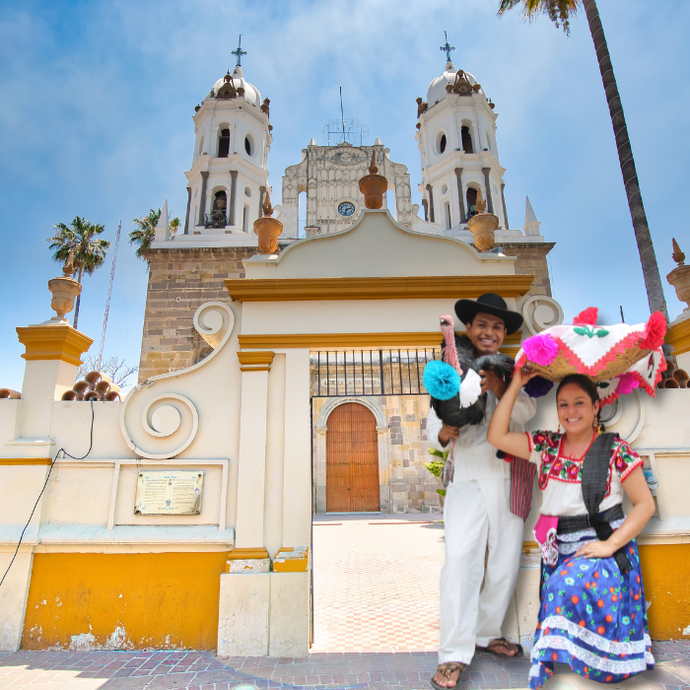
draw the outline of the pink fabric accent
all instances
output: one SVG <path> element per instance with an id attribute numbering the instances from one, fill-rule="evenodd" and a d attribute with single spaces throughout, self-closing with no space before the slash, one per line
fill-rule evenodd
<path id="1" fill-rule="evenodd" d="M 522 348 L 529 360 L 540 366 L 547 366 L 551 364 L 558 354 L 559 348 L 558 343 L 548 334 L 541 333 L 531 337 L 525 340 L 522 345 Z"/>
<path id="2" fill-rule="evenodd" d="M 558 560 L 558 550 L 556 545 L 557 535 L 558 517 L 542 515 L 541 514 L 534 528 L 534 536 L 540 547 L 542 558 L 547 565 L 555 566 Z"/>
<path id="3" fill-rule="evenodd" d="M 617 377 L 619 382 L 615 392 L 618 395 L 628 394 L 640 386 L 639 382 L 632 373 L 627 372 Z"/>
<path id="4" fill-rule="evenodd" d="M 455 343 L 455 337 L 454 322 L 452 316 L 443 314 L 440 318 L 441 329 L 445 342 L 445 362 L 454 368 L 461 377 L 464 374 L 459 362 L 457 351 Z"/>
<path id="5" fill-rule="evenodd" d="M 588 325 L 595 325 L 597 321 L 598 317 L 598 309 L 595 307 L 589 307 L 581 312 L 575 317 L 573 321 L 573 325 L 579 325 L 577 326 Z"/>

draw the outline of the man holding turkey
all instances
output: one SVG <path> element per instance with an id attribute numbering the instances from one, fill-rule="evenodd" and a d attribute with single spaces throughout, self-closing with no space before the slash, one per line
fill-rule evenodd
<path id="1" fill-rule="evenodd" d="M 479 369 L 481 393 L 465 423 L 462 416 L 445 415 L 443 406 L 432 404 L 427 423 L 429 444 L 436 449 L 449 452 L 443 474 L 447 489 L 444 507 L 446 559 L 441 573 L 440 594 L 440 641 L 438 670 L 430 682 L 435 689 L 456 687 L 461 674 L 471 662 L 476 649 L 502 657 L 522 656 L 522 646 L 504 639 L 501 629 L 517 580 L 521 550 L 524 515 L 519 516 L 511 512 L 511 466 L 496 455 L 496 449 L 487 442 L 488 424 L 499 400 L 505 392 L 513 361 L 498 352 L 506 336 L 518 330 L 524 321 L 519 313 L 508 310 L 505 302 L 498 294 L 486 293 L 475 300 L 461 299 L 455 305 L 456 314 L 466 328 L 466 335 L 455 336 L 450 318 L 450 338 L 446 339 L 445 356 L 450 349 L 461 370 Z M 522 391 L 515 405 L 511 419 L 511 430 L 517 431 L 536 414 L 536 402 Z"/>

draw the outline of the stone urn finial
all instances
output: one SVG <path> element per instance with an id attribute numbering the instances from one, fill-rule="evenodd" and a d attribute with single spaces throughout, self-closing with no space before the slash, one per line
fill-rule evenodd
<path id="1" fill-rule="evenodd" d="M 266 192 L 262 206 L 263 216 L 268 217 L 272 216 L 273 212 L 273 207 L 271 203 L 270 194 L 267 190 Z"/>
<path id="2" fill-rule="evenodd" d="M 74 253 L 70 251 L 63 267 L 63 276 L 48 281 L 48 287 L 52 295 L 51 304 L 51 308 L 56 312 L 57 316 L 51 318 L 49 322 L 60 324 L 68 323 L 65 317 L 66 314 L 73 310 L 76 297 L 81 293 L 82 287 L 80 283 L 72 278 L 76 270 L 74 263 Z"/>
<path id="3" fill-rule="evenodd" d="M 482 252 L 487 252 L 493 248 L 495 244 L 495 231 L 498 227 L 499 221 L 498 217 L 493 214 L 485 212 L 486 202 L 478 190 L 475 205 L 477 210 L 477 214 L 469 218 L 468 223 L 468 229 L 473 233 L 475 246 Z"/>
<path id="4" fill-rule="evenodd" d="M 373 175 L 378 173 L 378 167 L 376 163 L 376 158 L 375 151 L 372 151 L 372 155 L 369 167 L 369 173 Z"/>
<path id="5" fill-rule="evenodd" d="M 73 276 L 76 271 L 76 266 L 74 266 L 74 251 L 70 250 L 68 254 L 67 258 L 63 266 L 63 276 L 69 278 Z"/>
<path id="6" fill-rule="evenodd" d="M 270 195 L 267 189 L 262 206 L 263 216 L 254 222 L 253 228 L 258 237 L 258 249 L 260 254 L 273 254 L 277 251 L 278 245 L 278 238 L 282 232 L 283 228 L 282 222 L 272 217 L 273 209 L 270 198 Z"/>
<path id="7" fill-rule="evenodd" d="M 685 255 L 681 250 L 677 242 L 674 237 L 673 242 L 673 259 L 678 265 L 667 276 L 667 280 L 674 288 L 678 298 L 681 302 L 685 302 L 686 306 L 679 318 L 681 320 L 690 319 L 690 265 L 685 265 Z"/>
<path id="8" fill-rule="evenodd" d="M 359 183 L 360 191 L 364 194 L 365 200 L 365 205 L 367 209 L 380 209 L 383 205 L 383 196 L 387 190 L 388 186 L 387 178 L 378 174 L 378 168 L 376 162 L 376 152 L 372 149 L 372 156 L 369 168 L 369 174 L 360 179 Z"/>
<path id="9" fill-rule="evenodd" d="M 674 237 L 672 239 L 673 252 L 672 256 L 673 260 L 680 266 L 684 266 L 685 256 Z"/>

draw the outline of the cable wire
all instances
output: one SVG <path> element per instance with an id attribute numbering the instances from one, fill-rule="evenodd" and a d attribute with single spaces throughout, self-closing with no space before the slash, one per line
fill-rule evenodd
<path id="1" fill-rule="evenodd" d="M 95 411 L 93 401 L 90 401 L 91 407 L 91 419 L 89 449 L 84 455 L 80 457 L 74 456 L 67 452 L 64 448 L 60 448 L 57 452 L 49 467 L 48 473 L 40 492 L 34 504 L 29 517 L 23 528 L 17 545 L 11 560 L 0 582 L 1 588 L 16 558 L 26 531 L 32 520 L 38 505 L 44 493 L 49 481 L 52 471 L 54 465 L 62 453 L 63 457 L 68 457 L 75 460 L 83 460 L 91 453 L 93 446 L 93 438 L 95 415 Z"/>

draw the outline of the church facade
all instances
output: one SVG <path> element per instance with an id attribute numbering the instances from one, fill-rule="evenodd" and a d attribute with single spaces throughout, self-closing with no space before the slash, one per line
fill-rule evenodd
<path id="1" fill-rule="evenodd" d="M 184 232 L 172 237 L 163 212 L 152 251 L 143 354 L 160 353 L 160 360 L 147 360 L 148 377 L 122 400 L 89 401 L 75 396 L 77 368 L 93 340 L 68 325 L 65 289 L 79 287 L 69 276 L 51 280 L 56 316 L 16 330 L 27 360 L 21 393 L 0 392 L 0 573 L 8 574 L 0 590 L 0 650 L 213 649 L 221 656 L 304 657 L 311 640 L 311 524 L 314 511 L 438 511 L 437 483 L 426 469 L 425 421 L 428 402 L 421 375 L 426 362 L 438 356 L 440 314 L 452 314 L 455 300 L 495 291 L 524 316 L 523 332 L 506 342 L 506 352 L 515 352 L 521 338 L 562 320 L 561 308 L 549 295 L 544 259 L 550 248 L 528 203 L 523 230 L 509 229 L 501 192 L 503 178 L 494 137 L 488 154 L 481 144 L 495 135 L 492 109 L 473 77 L 448 66 L 419 105 L 419 142 L 423 149 L 425 218 L 406 205 L 406 172 L 388 160 L 384 147 L 315 147 L 309 165 L 286 171 L 290 191 L 314 199 L 308 237 L 284 237 L 276 251 L 260 249 L 246 225 L 259 217 L 259 203 L 268 191 L 269 105 L 237 70 L 218 81 L 196 113 L 197 131 Z M 690 460 L 685 421 L 690 413 L 687 389 L 663 390 L 654 399 L 632 392 L 607 409 L 608 429 L 632 444 L 658 482 L 655 513 L 639 537 L 652 639 L 680 639 L 689 618 L 690 504 L 686 489 Z M 539 604 L 539 552 L 531 534 L 539 510 L 536 500 L 523 532 L 523 551 L 514 612 L 504 623 L 503 633 L 530 648 Z M 364 203 L 352 179 L 365 154 L 373 157 L 396 191 L 391 209 Z M 682 367 L 690 368 L 690 308 L 673 323 L 668 339 Z M 471 235 L 474 211 L 495 222 L 496 251 Z M 554 390 L 543 399 L 531 428 L 556 429 Z M 494 214 L 481 212 L 491 198 Z M 324 164 L 311 176 L 313 161 Z"/>
<path id="2" fill-rule="evenodd" d="M 370 146 L 334 145 L 318 146 L 313 138 L 302 152 L 302 161 L 284 170 L 281 202 L 275 213 L 283 225 L 278 252 L 305 238 L 341 233 L 356 224 L 364 209 L 364 198 L 358 184 L 373 160 L 389 186 L 383 202 L 401 227 L 434 236 L 449 237 L 474 247 L 468 223 L 481 200 L 498 219 L 495 252 L 516 257 L 515 273 L 534 277 L 528 291 L 527 323 L 532 323 L 535 311 L 545 326 L 559 318 L 559 308 L 552 298 L 546 256 L 555 244 L 545 241 L 528 200 L 524 228 L 510 229 L 503 190 L 505 169 L 500 164 L 496 135 L 497 113 L 473 74 L 455 68 L 448 54 L 444 69 L 428 86 L 426 101 L 418 99 L 417 143 L 420 151 L 422 207 L 412 204 L 408 167 L 395 162 L 379 138 Z M 140 381 L 196 364 L 212 351 L 191 323 L 190 315 L 204 302 L 228 300 L 224 281 L 245 278 L 245 263 L 257 250 L 257 236 L 252 232 L 268 188 L 268 154 L 272 143 L 269 99 L 262 99 L 257 87 L 247 81 L 239 64 L 215 83 L 194 113 L 195 136 L 191 170 L 186 173 L 188 202 L 182 232 L 173 236 L 163 225 L 148 255 L 150 270 L 139 373 Z M 440 333 L 421 348 L 393 351 L 383 343 L 367 352 L 342 345 L 313 353 L 311 371 L 313 434 L 314 511 L 339 510 L 440 511 L 439 483 L 424 467 L 430 459 L 424 431 L 429 402 L 420 380 L 425 360 L 438 355 Z M 376 438 L 375 428 L 395 430 L 385 440 L 385 454 L 396 469 L 395 476 L 380 477 L 378 489 L 368 488 L 369 499 L 355 505 L 343 496 L 333 495 L 335 480 L 327 481 L 329 466 L 328 434 L 329 416 L 343 397 L 371 410 L 377 422 L 363 421 L 356 432 Z M 383 452 L 383 435 L 372 447 L 372 467 L 376 453 Z M 361 375 L 352 374 L 358 362 Z M 300 207 L 307 217 L 298 218 Z"/>

